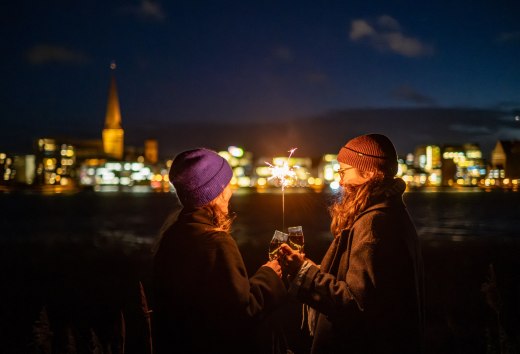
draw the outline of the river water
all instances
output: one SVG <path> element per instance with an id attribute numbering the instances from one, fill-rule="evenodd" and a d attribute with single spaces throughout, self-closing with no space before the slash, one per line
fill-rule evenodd
<path id="1" fill-rule="evenodd" d="M 79 353 L 92 353 L 92 332 L 96 334 L 106 351 L 115 352 L 115 339 L 121 332 L 121 315 L 125 320 L 126 353 L 142 353 L 146 328 L 141 316 L 139 282 L 143 284 L 146 293 L 149 283 L 151 252 L 162 223 L 174 206 L 174 197 L 167 193 L 102 193 L 84 192 L 71 195 L 0 194 L 0 266 L 2 270 L 1 315 L 1 338 L 8 353 L 36 353 L 38 345 L 34 331 L 42 331 L 42 322 L 49 324 L 48 344 L 53 346 L 54 352 L 64 352 L 67 345 Z M 513 347 L 520 336 L 520 280 L 517 274 L 520 263 L 520 193 L 502 191 L 456 190 L 436 193 L 408 192 L 404 198 L 422 241 L 427 279 L 427 335 L 428 353 L 487 353 L 498 347 L 500 335 Z M 318 263 L 331 240 L 327 209 L 335 194 L 292 190 L 261 193 L 240 190 L 232 197 L 231 210 L 237 213 L 233 234 L 243 254 L 246 265 L 251 273 L 267 260 L 268 245 L 274 231 L 297 225 L 303 225 L 306 255 Z M 309 338 L 299 327 L 299 303 L 295 305 L 282 315 L 279 323 L 284 329 L 290 347 L 297 353 L 307 353 Z M 153 308 L 153 299 L 149 293 L 148 300 Z M 42 321 L 43 312 L 49 317 Z"/>

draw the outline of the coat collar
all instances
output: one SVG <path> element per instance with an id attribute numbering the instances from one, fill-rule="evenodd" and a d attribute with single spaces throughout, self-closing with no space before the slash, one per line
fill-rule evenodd
<path id="1" fill-rule="evenodd" d="M 213 211 L 207 205 L 202 207 L 190 208 L 184 208 L 181 212 L 179 216 L 179 220 L 183 220 L 185 222 L 194 222 L 214 226 L 213 220 L 214 216 Z"/>
<path id="2" fill-rule="evenodd" d="M 386 190 L 379 200 L 381 200 L 370 206 L 355 217 L 354 223 L 362 216 L 372 211 L 377 210 L 388 208 L 402 201 L 402 196 L 406 188 L 406 183 L 400 178 L 395 178 L 390 185 Z"/>

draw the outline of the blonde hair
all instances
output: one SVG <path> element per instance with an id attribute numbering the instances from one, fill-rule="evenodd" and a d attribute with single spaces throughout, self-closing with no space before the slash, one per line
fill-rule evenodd
<path id="1" fill-rule="evenodd" d="M 209 228 L 209 230 L 220 231 L 230 233 L 231 231 L 232 224 L 235 218 L 234 214 L 225 213 L 218 205 L 217 200 L 218 197 L 202 207 L 208 209 L 212 216 L 212 222 L 214 227 Z M 152 254 L 156 254 L 159 248 L 162 239 L 169 228 L 177 222 L 179 216 L 182 211 L 183 207 L 178 200 L 172 212 L 167 217 L 163 223 L 159 231 L 159 235 L 156 239 L 152 247 Z"/>
<path id="2" fill-rule="evenodd" d="M 388 184 L 389 179 L 384 173 L 377 171 L 370 180 L 363 184 L 359 185 L 348 185 L 344 187 L 338 199 L 329 208 L 329 213 L 331 217 L 331 222 L 330 231 L 334 237 L 340 236 L 342 231 L 352 227 L 357 216 L 372 204 L 375 198 L 383 194 Z M 359 171 L 363 176 L 366 172 Z"/>
<path id="3" fill-rule="evenodd" d="M 229 233 L 231 232 L 232 224 L 235 218 L 235 215 L 228 213 L 223 212 L 221 208 L 217 204 L 214 199 L 206 206 L 212 211 L 213 217 L 212 221 L 215 226 L 214 231 L 223 231 Z"/>

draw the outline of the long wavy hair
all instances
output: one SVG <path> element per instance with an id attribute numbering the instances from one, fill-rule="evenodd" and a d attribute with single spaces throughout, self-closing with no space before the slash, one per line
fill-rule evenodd
<path id="1" fill-rule="evenodd" d="M 365 183 L 360 185 L 348 185 L 344 186 L 338 198 L 329 208 L 329 213 L 331 217 L 331 223 L 330 230 L 334 237 L 338 237 L 343 230 L 351 228 L 357 216 L 369 207 L 381 196 L 388 187 L 392 180 L 382 172 L 377 171 L 371 179 Z M 367 174 L 363 171 L 359 171 L 362 176 Z"/>
<path id="2" fill-rule="evenodd" d="M 223 231 L 229 233 L 231 232 L 232 225 L 235 218 L 235 213 L 226 213 L 221 210 L 218 206 L 215 200 L 213 200 L 206 206 L 211 210 L 213 217 L 212 219 L 215 226 L 214 231 Z"/>

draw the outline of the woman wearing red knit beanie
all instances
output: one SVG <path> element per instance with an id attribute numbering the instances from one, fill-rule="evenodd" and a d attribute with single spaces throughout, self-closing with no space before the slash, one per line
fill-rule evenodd
<path id="1" fill-rule="evenodd" d="M 347 142 L 338 153 L 341 194 L 338 199 L 329 209 L 332 220 L 330 228 L 334 238 L 319 266 L 286 245 L 281 248 L 285 256 L 282 267 L 291 279 L 290 292 L 307 306 L 309 332 L 313 337 L 311 353 L 420 353 L 422 349 L 422 340 L 424 316 L 424 286 L 421 250 L 416 230 L 402 198 L 406 186 L 403 180 L 395 177 L 397 170 L 397 153 L 392 143 L 386 136 L 379 134 L 370 134 L 357 137 Z"/>

